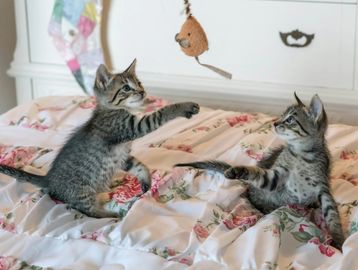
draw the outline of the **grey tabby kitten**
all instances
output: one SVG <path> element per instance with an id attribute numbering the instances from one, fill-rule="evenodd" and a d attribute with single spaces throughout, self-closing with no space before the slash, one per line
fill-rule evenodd
<path id="1" fill-rule="evenodd" d="M 189 166 L 202 169 L 209 169 L 221 172 L 229 179 L 239 179 L 249 184 L 249 199 L 253 205 L 264 213 L 268 213 L 282 206 L 289 204 L 298 204 L 309 206 L 320 204 L 325 220 L 332 235 L 335 247 L 340 248 L 344 240 L 340 219 L 336 204 L 330 192 L 329 180 L 330 170 L 330 155 L 324 135 L 327 128 L 327 118 L 323 104 L 317 94 L 313 96 L 309 107 L 305 106 L 295 93 L 297 104 L 288 107 L 280 119 L 275 122 L 274 126 L 278 136 L 285 140 L 287 144 L 273 151 L 255 166 L 242 166 L 232 167 L 224 162 L 208 161 L 180 164 L 175 166 Z"/>
<path id="2" fill-rule="evenodd" d="M 43 188 L 45 192 L 89 216 L 96 217 L 115 217 L 119 215 L 105 210 L 103 206 L 109 199 L 107 193 L 111 187 L 119 185 L 113 182 L 113 177 L 116 172 L 122 169 L 136 175 L 141 182 L 143 192 L 147 191 L 150 186 L 150 176 L 147 167 L 130 154 L 132 141 L 145 135 L 155 130 L 167 122 L 178 117 L 184 117 L 189 118 L 200 111 L 198 104 L 190 102 L 169 105 L 149 115 L 139 118 L 130 112 L 141 105 L 146 93 L 135 72 L 135 60 L 123 73 L 115 74 L 110 73 L 104 65 L 100 65 L 97 71 L 94 89 L 97 100 L 97 105 L 90 119 L 75 131 L 56 157 L 47 175 L 39 176 L 6 166 L 0 164 L 0 171 L 21 181 L 27 181 Z"/>

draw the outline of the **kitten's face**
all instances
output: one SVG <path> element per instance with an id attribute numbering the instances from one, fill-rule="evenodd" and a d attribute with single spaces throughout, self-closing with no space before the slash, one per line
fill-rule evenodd
<path id="1" fill-rule="evenodd" d="M 135 71 L 136 60 L 134 60 L 130 66 L 122 73 L 114 74 L 110 73 L 104 65 L 100 65 L 97 71 L 94 89 L 98 102 L 102 105 L 108 108 L 115 109 L 124 108 L 122 107 L 130 108 L 134 108 L 139 107 L 142 103 L 146 95 L 146 93 L 141 83 L 137 77 Z"/>
<path id="2" fill-rule="evenodd" d="M 296 95 L 295 96 L 298 104 L 294 105 L 288 107 L 279 120 L 277 120 L 274 124 L 275 129 L 278 135 L 283 139 L 289 142 L 301 142 L 314 137 L 323 137 L 327 127 L 327 117 L 323 105 L 317 94 L 312 99 L 309 107 L 307 107 L 300 101 Z"/>

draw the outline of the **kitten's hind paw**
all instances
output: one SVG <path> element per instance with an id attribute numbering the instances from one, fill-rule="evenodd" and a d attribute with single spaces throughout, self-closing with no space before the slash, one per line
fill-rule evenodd
<path id="1" fill-rule="evenodd" d="M 239 167 L 232 167 L 227 170 L 224 172 L 224 176 L 229 179 L 240 179 L 247 180 L 248 178 L 249 172 L 247 168 L 246 167 L 242 167 L 238 166 Z"/>
<path id="2" fill-rule="evenodd" d="M 145 183 L 146 182 L 141 182 L 141 187 L 143 194 L 147 192 L 151 187 L 151 184 Z"/>
<path id="3" fill-rule="evenodd" d="M 331 243 L 331 247 L 332 246 L 337 249 L 341 251 L 342 251 L 342 247 L 343 243 L 337 243 L 334 241 Z"/>
<path id="4" fill-rule="evenodd" d="M 337 249 L 340 249 L 338 250 L 342 251 L 342 247 L 345 240 L 343 236 L 335 237 L 333 234 L 333 240 L 331 245 Z"/>

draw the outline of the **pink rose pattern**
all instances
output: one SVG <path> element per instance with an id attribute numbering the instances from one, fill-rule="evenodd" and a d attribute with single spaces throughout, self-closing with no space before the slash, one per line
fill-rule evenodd
<path id="1" fill-rule="evenodd" d="M 251 158 L 257 160 L 255 161 L 259 161 L 262 160 L 263 156 L 263 153 L 258 153 L 253 151 L 255 150 L 249 149 L 248 148 L 245 152 L 247 156 L 249 156 Z"/>
<path id="2" fill-rule="evenodd" d="M 165 174 L 165 172 L 162 172 L 158 170 L 156 170 L 152 172 L 151 179 L 151 196 L 157 200 L 159 199 L 159 187 L 166 182 L 166 179 L 164 178 Z"/>
<path id="3" fill-rule="evenodd" d="M 210 127 L 204 126 L 200 126 L 195 128 L 194 127 L 193 132 L 202 131 L 206 131 L 206 132 L 210 131 Z"/>
<path id="4" fill-rule="evenodd" d="M 45 131 L 51 127 L 45 124 L 44 123 L 46 119 L 45 118 L 41 118 L 37 120 L 36 119 L 32 120 L 30 119 L 26 116 L 22 116 L 18 121 L 14 122 L 15 121 L 10 121 L 9 124 L 11 126 L 18 126 L 26 128 L 35 129 L 39 131 Z"/>
<path id="5" fill-rule="evenodd" d="M 198 223 L 197 222 L 193 228 L 193 230 L 198 239 L 201 240 L 207 238 L 209 236 L 209 232 L 202 224 Z"/>
<path id="6" fill-rule="evenodd" d="M 157 143 L 153 144 L 153 143 L 148 146 L 151 148 L 157 148 L 161 147 L 164 148 L 168 150 L 174 150 L 181 151 L 189 153 L 193 153 L 193 151 L 192 146 L 187 144 L 183 144 L 173 145 L 165 144 L 165 142 L 159 142 L 161 143 Z"/>
<path id="7" fill-rule="evenodd" d="M 335 254 L 335 250 L 327 244 L 330 240 L 324 220 L 320 212 L 294 205 L 287 206 L 302 216 L 309 217 L 325 236 L 321 238 L 313 237 L 307 242 L 316 245 L 321 254 L 325 256 L 330 257 Z M 15 167 L 21 167 L 30 161 L 39 149 L 32 147 L 21 147 L 15 148 L 0 144 L 0 163 Z M 261 216 L 255 212 L 250 214 L 240 209 L 236 209 L 221 221 L 229 231 L 238 227 L 246 229 L 255 224 Z M 126 202 L 131 198 L 141 194 L 141 190 L 139 182 L 134 176 L 126 175 L 120 187 L 111 193 L 111 198 L 120 203 Z M 165 174 L 159 171 L 152 172 L 152 183 L 151 192 L 153 197 L 159 196 L 159 187 L 168 180 Z M 253 116 L 249 114 L 244 114 L 226 118 L 226 122 L 231 127 L 243 125 L 252 121 Z M 210 234 L 210 230 L 199 221 L 193 226 L 193 231 L 199 240 L 206 239 Z M 24 116 L 18 123 L 12 122 L 9 124 L 16 125 L 20 125 L 41 130 L 45 130 L 50 128 L 44 125 L 42 126 L 41 122 L 24 123 L 27 119 Z M 16 225 L 7 218 L 0 218 L 0 228 L 9 232 L 16 233 Z M 340 160 L 358 160 L 358 152 L 345 150 L 340 153 Z M 147 106 L 146 113 L 167 105 L 163 100 L 152 98 L 151 106 Z M 96 105 L 95 97 L 92 97 L 83 101 L 79 102 L 79 107 L 83 109 L 93 109 Z M 176 146 L 163 145 L 164 148 L 192 153 L 191 145 L 180 144 Z M 94 232 L 81 235 L 81 238 L 86 239 L 97 240 L 103 236 L 103 232 Z M 335 178 L 340 178 L 349 181 L 355 185 L 358 183 L 357 177 L 346 172 Z M 250 158 L 257 160 L 262 160 L 262 153 L 255 152 L 253 149 L 246 149 L 245 152 Z M 11 269 L 7 266 L 11 264 L 12 260 L 4 257 L 0 257 L 0 269 Z M 275 238 L 280 235 L 280 225 L 270 226 L 270 230 Z M 302 223 L 295 229 L 297 233 L 305 233 L 309 226 L 306 224 Z M 166 248 L 166 253 L 168 257 L 174 256 L 179 253 L 171 248 Z M 188 265 L 192 265 L 192 259 L 189 257 L 183 257 L 179 261 Z M 39 110 L 59 111 L 65 109 L 60 107 L 39 108 Z M 202 126 L 195 129 L 195 131 L 207 131 L 211 128 Z M 323 244 L 321 239 L 326 239 Z M 9 152 L 9 148 L 14 148 L 10 151 Z"/>
<path id="8" fill-rule="evenodd" d="M 14 222 L 10 222 L 9 219 L 10 218 L 2 217 L 0 219 L 0 229 L 13 233 L 16 233 L 16 226 Z"/>
<path id="9" fill-rule="evenodd" d="M 16 265 L 17 259 L 14 257 L 6 257 L 0 256 L 0 270 L 10 270 Z"/>
<path id="10" fill-rule="evenodd" d="M 358 152 L 355 150 L 350 151 L 346 150 L 348 151 L 342 151 L 340 155 L 340 159 L 345 160 L 358 160 Z"/>
<path id="11" fill-rule="evenodd" d="M 193 151 L 191 146 L 189 145 L 184 144 L 180 144 L 176 146 L 170 146 L 165 145 L 164 148 L 172 150 L 177 150 L 189 153 L 192 153 Z"/>
<path id="12" fill-rule="evenodd" d="M 341 179 L 345 180 L 349 182 L 355 186 L 358 185 L 358 175 L 351 174 L 347 172 L 345 172 L 340 175 L 332 177 L 334 178 L 332 179 Z"/>
<path id="13" fill-rule="evenodd" d="M 27 165 L 29 165 L 36 159 L 45 154 L 49 153 L 53 149 L 46 149 L 38 147 L 26 146 L 28 147 L 16 146 L 17 147 L 0 144 L 0 164 L 5 165 L 16 168 L 22 168 Z"/>
<path id="14" fill-rule="evenodd" d="M 332 257 L 335 253 L 335 249 L 330 246 L 326 244 L 321 243 L 320 239 L 317 237 L 315 237 L 310 240 L 309 239 L 309 243 L 311 243 L 317 246 L 321 254 L 322 254 L 328 257 Z"/>
<path id="15" fill-rule="evenodd" d="M 163 247 L 156 247 L 149 249 L 149 252 L 159 256 L 170 261 L 175 261 L 189 266 L 192 265 L 193 261 L 191 254 L 188 254 L 182 253 L 170 247 L 165 246 Z"/>
<path id="16" fill-rule="evenodd" d="M 263 160 L 262 159 L 264 155 L 263 150 L 264 146 L 260 143 L 249 144 L 242 142 L 241 143 L 241 148 L 244 153 L 249 157 L 257 161 Z"/>
<path id="17" fill-rule="evenodd" d="M 193 263 L 193 259 L 190 257 L 185 257 L 181 258 L 177 261 L 180 263 L 184 264 L 188 266 L 191 266 Z"/>
<path id="18" fill-rule="evenodd" d="M 118 203 L 124 203 L 131 199 L 132 198 L 141 194 L 142 194 L 141 186 L 138 179 L 134 176 L 127 174 L 126 174 L 124 178 L 118 187 L 113 191 L 109 193 L 111 199 L 117 202 Z"/>
<path id="19" fill-rule="evenodd" d="M 227 229 L 231 230 L 236 228 L 240 228 L 240 230 L 244 230 L 243 231 L 256 224 L 256 223 L 262 216 L 262 214 L 258 211 L 250 206 L 244 203 L 239 203 L 231 212 L 222 222 L 224 224 Z"/>
<path id="20" fill-rule="evenodd" d="M 29 269 L 41 270 L 44 268 L 37 266 L 33 265 L 29 265 L 27 262 L 23 261 L 20 260 L 12 256 L 0 256 L 0 270 L 10 270 Z"/>
<path id="21" fill-rule="evenodd" d="M 35 154 L 38 150 L 34 147 L 15 147 L 12 151 L 10 146 L 8 147 L 9 151 L 4 151 L 0 153 L 0 164 L 5 165 L 12 167 L 20 168 L 24 166 L 29 163 L 29 161 L 33 158 Z"/>
<path id="22" fill-rule="evenodd" d="M 254 119 L 253 115 L 249 114 L 240 114 L 242 115 L 234 116 L 226 118 L 227 123 L 231 126 L 229 127 L 233 127 L 237 125 L 243 125 L 247 123 L 249 123 Z"/>
<path id="23" fill-rule="evenodd" d="M 96 232 L 83 233 L 81 236 L 82 239 L 87 239 L 95 241 L 102 241 L 98 239 L 103 238 L 103 232 L 95 231 Z"/>
<path id="24" fill-rule="evenodd" d="M 231 216 L 223 221 L 227 229 L 231 230 L 237 227 L 243 227 L 246 229 L 254 225 L 255 225 L 258 220 L 258 218 L 256 215 L 250 216 L 231 215 L 229 215 Z"/>
<path id="25" fill-rule="evenodd" d="M 96 106 L 96 98 L 93 96 L 92 96 L 88 98 L 79 102 L 79 107 L 82 109 L 94 109 Z"/>

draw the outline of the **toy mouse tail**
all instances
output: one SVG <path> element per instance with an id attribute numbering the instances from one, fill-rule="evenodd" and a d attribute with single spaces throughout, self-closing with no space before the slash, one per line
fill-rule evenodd
<path id="1" fill-rule="evenodd" d="M 225 78 L 226 78 L 231 80 L 232 78 L 232 74 L 223 70 L 219 68 L 208 64 L 204 64 L 200 62 L 198 57 L 195 57 L 196 60 L 200 65 L 205 67 L 222 76 Z"/>

